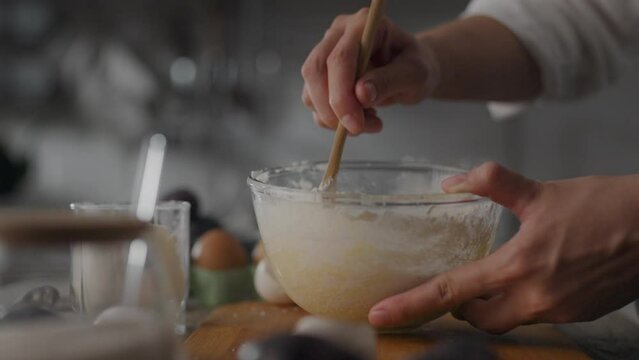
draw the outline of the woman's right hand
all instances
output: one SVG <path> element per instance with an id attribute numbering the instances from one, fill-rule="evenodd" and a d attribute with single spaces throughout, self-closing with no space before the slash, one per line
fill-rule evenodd
<path id="1" fill-rule="evenodd" d="M 302 97 L 304 104 L 313 111 L 313 118 L 317 125 L 335 130 L 339 121 L 352 136 L 365 132 L 375 133 L 382 130 L 382 122 L 373 108 L 397 103 L 404 104 L 413 104 L 422 100 L 433 91 L 438 82 L 438 66 L 429 48 L 414 36 L 391 23 L 388 19 L 382 18 L 379 24 L 368 69 L 360 78 L 356 80 L 356 72 L 360 41 L 369 9 L 365 8 L 354 14 L 337 16 L 323 38 L 310 53 L 301 70 L 305 82 Z"/>

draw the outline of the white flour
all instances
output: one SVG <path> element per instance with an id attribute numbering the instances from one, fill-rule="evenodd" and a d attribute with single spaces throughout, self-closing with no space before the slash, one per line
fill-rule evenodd
<path id="1" fill-rule="evenodd" d="M 494 237 L 499 209 L 496 205 L 486 200 L 465 203 L 437 205 L 371 207 L 337 204 L 326 201 L 298 201 L 274 199 L 267 196 L 255 200 L 255 209 L 262 238 L 276 275 L 290 297 L 304 309 L 314 314 L 352 320 L 365 320 L 369 309 L 381 299 L 416 286 L 431 276 L 472 260 L 485 256 L 489 250 Z"/>

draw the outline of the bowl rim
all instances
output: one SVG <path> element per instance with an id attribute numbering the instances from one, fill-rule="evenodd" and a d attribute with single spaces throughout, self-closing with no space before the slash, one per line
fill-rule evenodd
<path id="1" fill-rule="evenodd" d="M 311 201 L 330 200 L 337 203 L 390 206 L 443 205 L 491 201 L 490 199 L 469 193 L 453 193 L 399 194 L 369 194 L 358 192 L 322 192 L 314 190 L 299 189 L 269 184 L 257 178 L 264 173 L 275 174 L 290 171 L 294 168 L 299 170 L 301 166 L 312 168 L 326 166 L 327 161 L 304 161 L 293 163 L 289 165 L 266 168 L 252 171 L 248 177 L 247 182 L 253 194 L 259 193 L 279 198 L 290 198 L 302 201 Z M 417 160 L 401 161 L 380 161 L 346 160 L 341 162 L 341 168 L 362 169 L 387 169 L 391 168 L 423 170 L 428 169 L 446 170 L 461 173 L 469 170 L 449 166 L 439 165 Z"/>

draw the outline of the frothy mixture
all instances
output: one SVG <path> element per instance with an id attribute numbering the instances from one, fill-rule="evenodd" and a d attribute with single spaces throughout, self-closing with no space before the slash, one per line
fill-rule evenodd
<path id="1" fill-rule="evenodd" d="M 369 309 L 381 299 L 416 286 L 431 276 L 486 255 L 494 237 L 499 209 L 495 204 L 485 200 L 443 205 L 369 206 L 342 204 L 326 201 L 300 201 L 264 196 L 255 199 L 254 205 L 262 238 L 276 276 L 292 299 L 304 309 L 314 314 L 349 320 L 366 320 Z"/>

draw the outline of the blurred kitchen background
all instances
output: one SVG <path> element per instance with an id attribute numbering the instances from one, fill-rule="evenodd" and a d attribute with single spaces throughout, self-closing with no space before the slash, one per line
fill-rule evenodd
<path id="1" fill-rule="evenodd" d="M 141 140 L 156 131 L 167 135 L 169 148 L 162 186 L 164 193 L 180 188 L 194 191 L 200 202 L 201 213 L 213 217 L 246 241 L 258 238 L 245 179 L 250 170 L 308 159 L 327 159 L 333 133 L 316 128 L 300 100 L 302 81 L 299 70 L 307 54 L 337 14 L 356 11 L 368 1 L 224 0 L 129 0 L 125 1 L 35 0 L 0 0 L 0 206 L 63 207 L 74 201 L 118 202 L 130 199 Z M 508 121 L 493 121 L 485 104 L 428 102 L 412 107 L 393 107 L 380 111 L 386 127 L 380 135 L 349 138 L 344 155 L 349 159 L 426 159 L 435 163 L 470 167 L 488 159 L 496 160 L 537 179 L 552 179 L 591 174 L 618 174 L 639 172 L 639 120 L 636 115 L 639 78 L 636 72 L 628 74 L 615 86 L 595 96 L 570 104 L 537 103 L 522 115 Z M 415 31 L 456 17 L 468 2 L 462 0 L 388 1 L 387 13 L 397 24 Z"/>
<path id="2" fill-rule="evenodd" d="M 161 193 L 187 188 L 197 196 L 201 214 L 213 219 L 247 243 L 258 238 L 246 178 L 250 170 L 305 160 L 327 159 L 333 133 L 317 128 L 300 100 L 302 81 L 299 71 L 304 59 L 337 14 L 353 12 L 369 2 L 362 0 L 341 1 L 255 0 L 0 0 L 0 207 L 66 207 L 74 201 L 121 202 L 130 200 L 141 142 L 154 132 L 164 132 L 169 142 Z M 424 159 L 434 163 L 470 167 L 486 160 L 496 160 L 536 179 L 553 179 L 595 174 L 639 173 L 638 73 L 626 73 L 618 84 L 592 97 L 570 104 L 538 103 L 509 121 L 494 121 L 483 103 L 448 103 L 428 101 L 414 107 L 391 107 L 380 111 L 386 127 L 380 135 L 349 138 L 344 158 L 381 160 Z M 387 15 L 404 28 L 416 31 L 456 17 L 468 2 L 463 0 L 400 0 L 387 2 Z M 515 220 L 508 218 L 499 236 L 502 242 L 517 228 Z"/>

